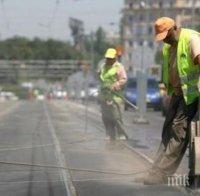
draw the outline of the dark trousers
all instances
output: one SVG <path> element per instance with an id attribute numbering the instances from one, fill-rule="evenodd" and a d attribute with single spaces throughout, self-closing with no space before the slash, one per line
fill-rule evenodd
<path id="1" fill-rule="evenodd" d="M 154 165 L 163 171 L 168 175 L 175 173 L 184 155 L 188 145 L 190 133 L 190 124 L 198 109 L 198 97 L 192 104 L 188 105 L 185 104 L 183 96 L 179 96 L 173 95 L 170 103 L 169 110 L 166 117 L 163 128 L 162 135 L 162 139 Z"/>
<path id="2" fill-rule="evenodd" d="M 117 135 L 119 136 L 123 135 L 127 137 L 124 126 L 122 118 L 123 103 L 118 103 L 114 102 L 110 105 L 103 101 L 101 104 L 102 119 L 106 130 L 106 135 L 110 136 L 112 138 L 110 139 L 115 139 Z"/>

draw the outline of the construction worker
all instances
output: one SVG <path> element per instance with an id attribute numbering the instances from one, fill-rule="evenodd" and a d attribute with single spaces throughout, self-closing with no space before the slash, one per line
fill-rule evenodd
<path id="1" fill-rule="evenodd" d="M 164 41 L 163 52 L 163 82 L 167 88 L 168 94 L 172 96 L 164 124 L 162 134 L 162 139 L 155 162 L 152 168 L 144 180 L 144 184 L 155 184 L 166 183 L 169 176 L 173 175 L 177 169 L 183 157 L 188 145 L 189 139 L 189 129 L 191 121 L 198 109 L 198 101 L 199 97 L 198 82 L 200 74 L 200 34 L 197 32 L 189 29 L 179 28 L 173 19 L 167 17 L 163 17 L 156 20 L 154 27 L 155 27 L 155 41 Z M 189 174 L 190 179 L 193 177 Z"/>
<path id="2" fill-rule="evenodd" d="M 127 80 L 127 78 L 125 70 L 122 64 L 117 61 L 117 52 L 114 48 L 110 48 L 106 51 L 105 58 L 105 62 L 100 71 L 100 79 L 101 85 L 100 98 L 102 115 L 102 119 L 105 126 L 106 132 L 106 138 L 111 140 L 115 140 L 117 136 L 120 139 L 126 139 L 128 138 L 125 132 L 125 131 L 122 119 L 122 113 L 124 109 L 123 108 L 124 104 L 122 98 L 120 97 L 124 95 L 122 90 Z"/>

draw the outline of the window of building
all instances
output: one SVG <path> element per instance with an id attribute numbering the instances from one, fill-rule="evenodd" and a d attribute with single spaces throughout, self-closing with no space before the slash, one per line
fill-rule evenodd
<path id="1" fill-rule="evenodd" d="M 132 55 L 133 54 L 129 53 L 129 58 L 130 62 L 132 59 Z"/>
<path id="2" fill-rule="evenodd" d="M 139 16 L 139 21 L 144 21 L 144 16 L 145 15 L 141 14 Z"/>
<path id="3" fill-rule="evenodd" d="M 152 26 L 149 26 L 148 29 L 148 34 L 152 34 L 153 30 Z"/>
<path id="4" fill-rule="evenodd" d="M 154 45 L 152 41 L 148 41 L 150 42 L 148 44 L 150 48 L 153 48 Z"/>
<path id="5" fill-rule="evenodd" d="M 136 35 L 139 36 L 144 34 L 144 30 L 143 27 L 139 26 L 136 28 Z"/>
<path id="6" fill-rule="evenodd" d="M 159 8 L 162 8 L 163 6 L 163 2 L 161 1 L 159 1 Z"/>
<path id="7" fill-rule="evenodd" d="M 132 23 L 133 21 L 133 16 L 131 15 L 129 15 L 129 22 Z"/>
<path id="8" fill-rule="evenodd" d="M 129 47 L 132 47 L 133 45 L 133 41 L 131 39 L 129 42 Z"/>
<path id="9" fill-rule="evenodd" d="M 136 42 L 135 40 L 133 44 L 134 48 L 137 48 L 138 44 L 137 40 Z"/>

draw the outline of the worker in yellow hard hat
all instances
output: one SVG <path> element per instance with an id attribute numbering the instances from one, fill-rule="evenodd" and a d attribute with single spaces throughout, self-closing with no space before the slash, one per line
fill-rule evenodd
<path id="1" fill-rule="evenodd" d="M 128 137 L 125 131 L 122 119 L 122 113 L 124 109 L 124 104 L 122 98 L 120 97 L 124 95 L 122 90 L 127 80 L 127 76 L 123 65 L 117 61 L 117 51 L 113 48 L 108 48 L 105 54 L 105 62 L 100 71 L 100 77 L 101 87 L 100 98 L 102 115 L 102 119 L 104 123 L 106 130 L 106 138 L 108 139 L 115 140 L 116 138 L 123 139 L 127 139 Z"/>

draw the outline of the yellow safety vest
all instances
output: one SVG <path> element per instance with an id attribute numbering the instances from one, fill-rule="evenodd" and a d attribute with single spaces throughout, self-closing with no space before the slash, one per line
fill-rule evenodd
<path id="1" fill-rule="evenodd" d="M 190 50 L 190 40 L 191 34 L 198 34 L 200 37 L 200 33 L 197 32 L 192 30 L 186 29 L 181 29 L 180 37 L 179 37 L 177 49 L 177 66 L 178 72 L 181 82 L 181 86 L 183 93 L 184 99 L 187 105 L 191 104 L 196 98 L 200 96 L 200 93 L 198 89 L 198 82 L 200 74 L 200 69 L 198 65 L 194 65 L 194 64 Z M 173 93 L 173 89 L 171 85 L 170 87 L 169 80 L 169 50 L 171 46 L 168 44 L 164 44 L 163 51 L 164 62 L 163 67 L 163 82 L 166 86 L 170 95 Z"/>
<path id="2" fill-rule="evenodd" d="M 118 80 L 117 76 L 117 72 L 120 67 L 122 66 L 119 62 L 115 62 L 112 67 L 108 68 L 105 66 L 103 66 L 103 67 L 100 74 L 101 86 L 101 91 L 100 96 L 101 100 L 107 101 L 108 100 L 112 100 L 116 102 L 120 102 L 123 100 L 120 97 L 115 94 L 112 93 L 109 89 L 109 87 L 113 84 Z M 123 90 L 119 90 L 118 92 L 117 90 L 117 94 L 123 96 Z"/>

